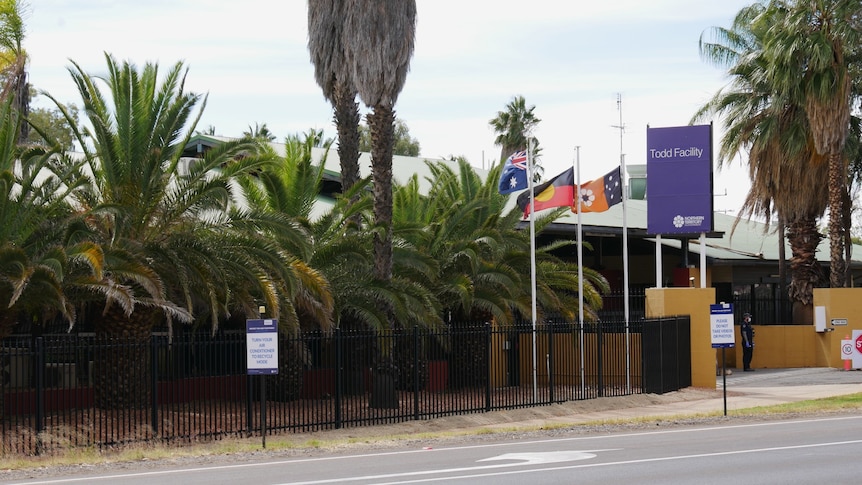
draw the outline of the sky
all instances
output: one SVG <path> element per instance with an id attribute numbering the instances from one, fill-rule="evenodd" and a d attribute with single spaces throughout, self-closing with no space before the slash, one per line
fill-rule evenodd
<path id="1" fill-rule="evenodd" d="M 490 121 L 516 96 L 523 96 L 540 121 L 534 133 L 542 148 L 541 163 L 548 179 L 579 161 L 582 181 L 599 177 L 618 165 L 623 154 L 626 165 L 646 164 L 646 128 L 687 125 L 694 112 L 729 81 L 722 70 L 700 59 L 698 41 L 711 27 L 728 27 L 736 13 L 754 0 L 605 0 L 600 2 L 545 0 L 417 0 L 416 42 L 410 70 L 395 109 L 421 147 L 421 157 L 465 156 L 473 166 L 487 168 L 501 156 Z M 27 31 L 23 44 L 30 57 L 30 84 L 66 103 L 82 104 L 68 70 L 73 61 L 94 76 L 106 74 L 105 53 L 139 66 L 155 61 L 164 72 L 180 61 L 188 68 L 186 90 L 208 95 L 198 130 L 213 126 L 217 135 L 238 136 L 257 124 L 265 124 L 278 139 L 315 128 L 335 137 L 331 108 L 315 82 L 307 48 L 307 3 L 303 0 L 147 0 L 30 0 L 25 19 Z M 714 173 L 715 210 L 734 214 L 749 188 L 746 171 L 738 159 Z M 715 150 L 720 138 L 721 120 L 714 120 Z M 48 98 L 37 97 L 34 106 L 52 107 Z"/>

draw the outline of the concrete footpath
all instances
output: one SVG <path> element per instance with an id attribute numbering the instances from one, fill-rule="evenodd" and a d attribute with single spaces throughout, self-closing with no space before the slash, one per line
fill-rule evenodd
<path id="1" fill-rule="evenodd" d="M 852 394 L 862 393 L 862 370 L 845 371 L 829 368 L 796 368 L 792 369 L 757 369 L 751 373 L 737 370 L 724 378 L 718 375 L 716 390 L 690 388 L 664 395 L 631 396 L 630 406 L 611 404 L 614 400 L 627 401 L 629 397 L 605 398 L 612 409 L 586 410 L 565 416 L 550 416 L 543 419 L 532 419 L 519 423 L 536 425 L 549 424 L 580 423 L 610 420 L 622 420 L 649 417 L 677 417 L 723 411 L 726 403 L 728 414 L 735 410 Z M 657 401 L 645 404 L 639 402 L 644 399 Z M 487 426 L 491 428 L 507 425 L 500 423 Z M 723 389 L 726 382 L 726 395 Z"/>

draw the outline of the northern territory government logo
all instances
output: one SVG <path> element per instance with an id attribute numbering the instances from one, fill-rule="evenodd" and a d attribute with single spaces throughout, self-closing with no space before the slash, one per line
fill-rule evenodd
<path id="1" fill-rule="evenodd" d="M 686 227 L 700 227 L 704 222 L 706 216 L 699 215 L 685 216 L 677 214 L 677 215 L 673 217 L 673 226 L 679 229 Z"/>

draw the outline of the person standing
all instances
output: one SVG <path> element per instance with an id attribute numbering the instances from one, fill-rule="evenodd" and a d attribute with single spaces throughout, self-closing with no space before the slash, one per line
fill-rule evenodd
<path id="1" fill-rule="evenodd" d="M 754 340 L 754 331 L 751 322 L 751 314 L 747 312 L 743 314 L 742 324 L 740 329 L 743 347 L 743 371 L 755 371 L 751 367 L 751 361 L 753 356 Z"/>

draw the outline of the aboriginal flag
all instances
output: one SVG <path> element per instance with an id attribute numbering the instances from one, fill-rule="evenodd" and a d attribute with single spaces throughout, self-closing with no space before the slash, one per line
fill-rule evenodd
<path id="1" fill-rule="evenodd" d="M 574 184 L 574 177 L 573 168 L 570 168 L 553 178 L 533 188 L 535 210 L 537 211 L 549 208 L 573 206 Z M 525 218 L 530 214 L 530 198 L 529 189 L 519 195 L 517 201 L 519 207 L 524 213 Z"/>
<path id="2" fill-rule="evenodd" d="M 603 212 L 622 201 L 622 192 L 621 169 L 617 167 L 603 177 L 594 180 L 581 185 L 577 199 L 581 201 L 581 213 L 594 212 Z M 573 202 L 572 209 L 573 212 L 577 212 L 577 207 Z"/>

